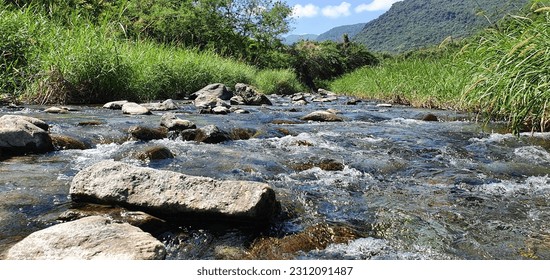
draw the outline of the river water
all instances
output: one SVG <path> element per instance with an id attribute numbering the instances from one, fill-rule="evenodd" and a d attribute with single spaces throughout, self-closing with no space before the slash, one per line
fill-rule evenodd
<path id="1" fill-rule="evenodd" d="M 273 106 L 245 107 L 251 114 L 199 115 L 190 103 L 175 112 L 179 118 L 191 120 L 199 127 L 212 124 L 226 130 L 241 128 L 255 130 L 253 139 L 210 144 L 163 139 L 147 142 L 127 141 L 127 129 L 134 125 L 158 127 L 162 111 L 149 116 L 124 116 L 121 112 L 94 107 L 76 107 L 79 111 L 59 115 L 45 114 L 36 106 L 20 110 L 0 109 L 0 114 L 22 114 L 42 119 L 50 124 L 52 133 L 60 133 L 88 141 L 93 148 L 86 150 L 68 150 L 39 155 L 16 157 L 0 162 L 0 254 L 30 233 L 58 223 L 59 215 L 73 206 L 67 194 L 71 180 L 79 170 L 105 159 L 114 159 L 138 165 L 219 179 L 246 180 L 265 182 L 273 186 L 284 212 L 269 228 L 258 231 L 245 228 L 198 225 L 174 225 L 156 236 L 167 245 L 170 259 L 216 259 L 237 253 L 237 258 L 271 258 L 263 254 L 246 255 L 259 236 L 274 237 L 272 244 L 289 243 L 284 237 L 298 236 L 314 227 L 345 228 L 354 232 L 353 237 L 340 242 L 335 241 L 316 248 L 294 248 L 285 258 L 306 259 L 550 259 L 550 133 L 523 134 L 519 137 L 494 131 L 502 131 L 496 123 L 486 126 L 475 122 L 467 115 L 450 111 L 437 111 L 399 106 L 389 108 L 377 107 L 375 102 L 366 101 L 355 105 L 346 105 L 346 97 L 327 103 L 311 103 L 304 106 L 292 105 L 288 98 L 271 96 Z M 156 145 L 168 146 L 176 158 L 146 162 L 135 159 L 132 154 L 137 150 Z M 337 123 L 301 122 L 299 118 L 310 112 L 324 109 L 337 109 L 346 121 Z M 438 115 L 439 122 L 427 122 L 419 120 L 428 113 Z M 91 120 L 103 122 L 98 126 L 78 126 L 79 122 Z M 334 168 L 326 168 L 320 163 L 328 163 Z"/>

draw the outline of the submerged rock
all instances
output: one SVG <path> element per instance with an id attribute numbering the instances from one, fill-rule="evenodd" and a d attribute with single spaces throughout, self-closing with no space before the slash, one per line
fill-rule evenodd
<path id="1" fill-rule="evenodd" d="M 194 218 L 214 218 L 218 221 L 224 219 L 242 221 L 262 221 L 266 222 L 279 211 L 280 207 L 275 197 L 275 193 L 268 184 L 255 182 L 239 181 L 220 181 L 204 177 L 191 176 L 169 171 L 162 171 L 149 168 L 138 167 L 116 161 L 103 161 L 81 171 L 73 179 L 70 189 L 70 195 L 73 200 L 115 205 L 130 206 L 148 212 L 179 219 Z"/>
<path id="2" fill-rule="evenodd" d="M 180 131 L 179 133 L 170 135 L 171 139 L 175 139 L 179 137 L 185 141 L 193 141 L 205 143 L 210 144 L 216 144 L 232 140 L 230 134 L 220 129 L 214 125 L 209 125 L 202 128 L 196 129 L 191 129 Z"/>
<path id="3" fill-rule="evenodd" d="M 151 128 L 139 126 L 133 126 L 128 129 L 128 133 L 135 139 L 143 141 L 149 141 L 154 140 L 163 139 L 168 137 L 168 129 L 164 127 L 155 128 Z"/>
<path id="4" fill-rule="evenodd" d="M 345 120 L 341 117 L 333 113 L 326 111 L 315 111 L 301 118 L 301 120 L 311 121 L 328 122 L 341 122 Z"/>
<path id="5" fill-rule="evenodd" d="M 52 140 L 52 142 L 56 150 L 66 150 L 77 149 L 82 150 L 90 148 L 90 147 L 83 142 L 77 139 L 70 136 L 57 134 L 51 134 L 50 136 Z"/>
<path id="6" fill-rule="evenodd" d="M 247 258 L 252 259 L 268 259 L 273 260 L 288 259 L 292 259 L 300 252 L 308 252 L 314 250 L 320 250 L 324 249 L 331 244 L 345 243 L 358 238 L 358 234 L 353 230 L 347 227 L 341 226 L 330 226 L 325 224 L 321 224 L 310 227 L 299 233 L 279 238 L 259 238 L 252 244 L 250 249 L 247 253 Z"/>
<path id="7" fill-rule="evenodd" d="M 167 148 L 163 146 L 153 146 L 155 147 L 150 147 L 138 152 L 137 151 L 136 157 L 137 159 L 145 161 L 146 160 L 161 160 L 165 159 L 174 158 L 174 154 Z"/>
<path id="8" fill-rule="evenodd" d="M 96 126 L 103 125 L 104 123 L 100 121 L 95 120 L 91 120 L 89 121 L 83 121 L 78 123 L 78 126 Z"/>
<path id="9" fill-rule="evenodd" d="M 44 112 L 52 114 L 65 114 L 69 112 L 67 109 L 56 107 L 52 107 L 45 109 Z"/>
<path id="10" fill-rule="evenodd" d="M 323 159 L 323 160 L 316 162 L 311 162 L 296 164 L 291 164 L 291 166 L 294 170 L 301 171 L 307 170 L 316 167 L 326 171 L 342 171 L 345 167 L 346 166 L 342 163 L 332 159 Z"/>
<path id="11" fill-rule="evenodd" d="M 127 102 L 122 105 L 122 110 L 123 114 L 136 115 L 147 115 L 151 114 L 150 110 L 145 107 L 140 105 L 136 103 L 131 102 Z"/>
<path id="12" fill-rule="evenodd" d="M 3 156 L 10 155 L 17 155 L 31 153 L 40 153 L 49 152 L 54 150 L 51 137 L 44 128 L 48 128 L 47 124 L 41 120 L 24 116 L 7 115 L 0 117 L 0 152 Z"/>
<path id="13" fill-rule="evenodd" d="M 134 226 L 124 223 L 117 223 L 108 218 L 97 216 L 91 216 L 74 221 L 56 225 L 33 233 L 12 247 L 7 254 L 7 260 L 52 260 L 73 259 L 78 260 L 101 259 L 140 260 L 156 260 L 165 259 L 166 249 L 162 243 L 149 234 Z"/>
<path id="14" fill-rule="evenodd" d="M 423 122 L 424 121 L 431 122 L 438 122 L 439 120 L 437 116 L 433 114 L 430 113 L 422 117 Z"/>

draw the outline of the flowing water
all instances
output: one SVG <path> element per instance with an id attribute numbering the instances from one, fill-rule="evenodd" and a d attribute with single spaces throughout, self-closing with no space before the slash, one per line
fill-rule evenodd
<path id="1" fill-rule="evenodd" d="M 0 162 L 0 253 L 30 233 L 57 223 L 60 214 L 73 206 L 68 196 L 70 181 L 79 170 L 105 159 L 113 159 L 153 168 L 222 179 L 245 180 L 267 182 L 274 188 L 282 205 L 283 213 L 269 228 L 259 231 L 237 227 L 217 227 L 202 225 L 175 225 L 156 236 L 167 245 L 170 259 L 202 259 L 225 258 L 232 252 L 247 252 L 259 235 L 279 238 L 296 235 L 318 225 L 349 228 L 356 236 L 345 242 L 335 242 L 316 249 L 297 249 L 289 256 L 299 259 L 550 259 L 550 133 L 525 134 L 520 137 L 496 133 L 497 125 L 486 127 L 470 120 L 467 115 L 449 111 L 434 111 L 404 107 L 380 108 L 373 102 L 363 102 L 353 106 L 347 105 L 345 96 L 332 103 L 314 103 L 304 106 L 293 106 L 288 98 L 271 96 L 274 106 L 246 107 L 252 114 L 199 115 L 191 105 L 184 105 L 176 113 L 179 118 L 191 120 L 199 127 L 214 124 L 226 130 L 237 128 L 253 129 L 256 133 L 252 139 L 210 144 L 165 139 L 147 142 L 127 141 L 127 129 L 134 125 L 158 127 L 162 111 L 150 116 L 124 116 L 121 112 L 92 107 L 78 107 L 79 111 L 61 115 L 48 115 L 33 107 L 17 111 L 0 108 L 0 114 L 22 114 L 43 119 L 50 124 L 52 133 L 60 133 L 83 139 L 94 147 L 87 150 L 68 150 L 13 158 Z M 144 162 L 132 156 L 135 151 L 155 145 L 167 146 L 176 156 L 172 159 Z M 329 108 L 339 110 L 346 121 L 339 123 L 300 122 L 299 118 L 312 111 Z M 438 116 L 440 122 L 427 122 L 419 120 L 429 112 Z M 79 122 L 91 120 L 103 122 L 98 126 L 78 126 Z M 323 168 L 322 162 L 336 168 Z M 259 254 L 253 258 L 268 258 Z"/>

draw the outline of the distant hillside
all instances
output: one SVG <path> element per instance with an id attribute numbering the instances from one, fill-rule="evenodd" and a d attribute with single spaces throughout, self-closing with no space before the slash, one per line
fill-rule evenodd
<path id="1" fill-rule="evenodd" d="M 490 22 L 494 22 L 510 12 L 518 10 L 526 5 L 530 0 L 406 0 L 396 3 L 385 13 L 378 18 L 366 24 L 363 30 L 354 37 L 354 41 L 366 44 L 369 49 L 373 51 L 396 53 L 426 46 L 440 44 L 446 37 L 460 38 L 475 34 L 479 29 L 489 26 Z"/>
<path id="2" fill-rule="evenodd" d="M 317 39 L 318 35 L 314 34 L 304 34 L 302 35 L 290 35 L 286 37 L 283 38 L 282 43 L 287 45 L 291 45 L 301 40 L 307 40 L 314 41 Z"/>
<path id="3" fill-rule="evenodd" d="M 346 25 L 333 28 L 317 37 L 317 41 L 322 41 L 331 40 L 336 42 L 340 42 L 341 41 L 344 34 L 348 34 L 349 38 L 352 38 L 358 34 L 364 28 L 365 24 L 366 23 L 360 23 L 358 24 L 350 25 Z"/>

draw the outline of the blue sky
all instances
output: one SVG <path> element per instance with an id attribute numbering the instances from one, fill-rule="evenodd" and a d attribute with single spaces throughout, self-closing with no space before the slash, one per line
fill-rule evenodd
<path id="1" fill-rule="evenodd" d="M 346 25 L 367 22 L 376 18 L 389 9 L 393 3 L 401 1 L 402 0 L 347 0 L 343 1 L 335 0 L 286 0 L 289 6 L 293 8 L 293 29 L 289 34 L 320 34 L 327 31 L 336 26 Z"/>

